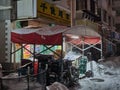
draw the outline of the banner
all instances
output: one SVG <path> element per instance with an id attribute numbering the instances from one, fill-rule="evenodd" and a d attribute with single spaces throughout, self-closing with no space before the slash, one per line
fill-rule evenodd
<path id="1" fill-rule="evenodd" d="M 60 22 L 65 24 L 70 25 L 70 13 L 68 13 L 68 12 L 64 10 L 59 8 L 53 4 L 51 4 L 42 0 L 37 0 L 37 17 L 43 17 L 54 20 L 55 21 L 60 23 Z"/>

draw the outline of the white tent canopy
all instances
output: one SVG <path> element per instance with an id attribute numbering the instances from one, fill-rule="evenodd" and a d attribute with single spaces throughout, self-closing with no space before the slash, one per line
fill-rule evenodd
<path id="1" fill-rule="evenodd" d="M 80 36 L 90 36 L 97 37 L 101 37 L 101 35 L 96 32 L 96 31 L 89 27 L 84 25 L 75 25 L 77 26 L 72 26 L 72 27 L 67 29 L 67 31 L 63 34 L 70 34 Z"/>
<path id="2" fill-rule="evenodd" d="M 68 36 L 69 40 L 68 38 L 67 44 L 69 44 L 73 47 L 75 47 L 79 49 L 81 52 L 82 50 L 82 55 L 84 55 L 84 52 L 89 49 L 92 48 L 93 48 L 100 52 L 101 59 L 102 57 L 102 43 L 101 39 L 102 41 L 101 37 L 102 38 L 100 34 L 91 28 L 87 26 L 83 25 L 77 25 L 75 26 L 71 26 L 73 27 L 66 29 L 68 30 L 64 32 L 64 35 Z M 98 43 L 100 46 L 101 47 L 97 47 Z M 84 46 L 87 45 L 87 47 Z M 74 35 L 74 39 L 73 37 Z M 75 37 L 76 36 L 78 37 Z M 79 47 L 80 46 L 82 47 Z"/>
<path id="3" fill-rule="evenodd" d="M 44 27 L 40 27 L 36 28 L 37 27 L 33 28 L 35 27 L 31 28 L 24 28 L 16 29 L 11 32 L 19 34 L 25 34 L 36 33 L 40 35 L 53 35 L 61 33 L 65 31 L 66 31 L 67 27 L 65 26 L 55 25 L 57 26 L 52 27 L 48 26 Z"/>

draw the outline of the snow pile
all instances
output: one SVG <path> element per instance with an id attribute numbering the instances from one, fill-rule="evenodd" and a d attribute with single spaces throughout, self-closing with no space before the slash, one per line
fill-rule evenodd
<path id="1" fill-rule="evenodd" d="M 119 75 L 120 73 L 120 56 L 118 57 L 111 57 L 105 60 L 101 63 L 104 67 L 105 71 L 104 73 L 107 74 L 114 74 Z"/>
<path id="2" fill-rule="evenodd" d="M 112 61 L 107 61 L 103 63 L 105 64 L 101 64 L 94 61 L 91 61 L 87 63 L 87 71 L 90 70 L 93 72 L 94 76 L 99 76 L 108 74 L 109 75 L 120 75 L 120 61 L 119 60 L 116 60 Z"/>
<path id="3" fill-rule="evenodd" d="M 64 85 L 58 82 L 54 82 L 53 84 L 46 87 L 47 89 L 48 90 L 68 90 L 68 88 Z"/>
<path id="4" fill-rule="evenodd" d="M 105 81 L 99 82 L 97 82 L 88 78 L 80 80 L 81 89 L 77 89 L 80 90 L 120 90 L 120 85 L 119 80 L 120 82 L 120 76 L 115 77 L 117 76 L 107 76 L 105 77 L 106 76 L 98 78 Z"/>
<path id="5" fill-rule="evenodd" d="M 75 60 L 79 58 L 80 56 L 81 58 L 81 54 L 79 53 L 78 53 L 71 51 L 70 51 L 65 55 L 64 59 L 71 60 Z"/>
<path id="6" fill-rule="evenodd" d="M 91 71 L 93 72 L 93 76 L 99 76 L 103 74 L 105 69 L 105 67 L 103 65 L 99 64 L 94 61 L 91 61 L 87 63 L 87 67 L 86 71 L 92 70 Z"/>
<path id="7" fill-rule="evenodd" d="M 81 87 L 82 88 L 76 90 L 120 90 L 120 82 L 119 84 L 120 78 L 120 57 L 111 57 L 113 58 L 109 58 L 109 60 L 104 61 L 101 63 L 97 63 L 94 61 L 88 62 L 87 65 L 87 71 L 90 70 L 92 70 L 94 75 L 93 77 L 81 79 L 79 82 Z"/>

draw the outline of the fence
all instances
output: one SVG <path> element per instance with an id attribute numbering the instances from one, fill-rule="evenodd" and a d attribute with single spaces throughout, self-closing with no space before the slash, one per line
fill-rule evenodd
<path id="1" fill-rule="evenodd" d="M 5 76 L 1 78 L 0 79 L 0 90 L 45 90 L 46 88 L 45 89 L 46 85 L 46 71 L 44 71 L 46 70 L 42 71 L 38 74 L 34 75 L 32 75 L 28 73 L 27 75 L 23 75 L 19 76 L 18 73 L 14 72 L 16 73 L 9 73 L 11 74 Z"/>

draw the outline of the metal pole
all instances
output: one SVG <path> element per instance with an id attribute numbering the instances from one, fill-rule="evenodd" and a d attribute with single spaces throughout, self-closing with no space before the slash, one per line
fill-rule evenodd
<path id="1" fill-rule="evenodd" d="M 61 65 L 60 63 L 61 67 L 61 83 L 63 80 L 62 76 L 63 72 L 63 34 L 61 38 L 62 39 L 61 48 L 61 55 L 60 60 L 61 58 Z"/>
<path id="2" fill-rule="evenodd" d="M 23 58 L 23 48 L 21 48 L 21 61 Z M 23 47 L 22 43 L 21 46 L 22 47 Z"/>
<path id="3" fill-rule="evenodd" d="M 16 69 L 16 53 L 14 53 L 14 57 L 13 61 L 14 65 L 14 69 Z M 15 43 L 13 48 L 15 49 L 13 50 L 16 50 L 16 46 Z"/>
<path id="4" fill-rule="evenodd" d="M 90 65 L 91 71 L 93 72 L 93 68 L 92 57 L 91 52 L 89 52 L 89 53 Z M 93 73 L 93 74 L 94 74 L 95 73 Z M 93 75 L 92 76 L 93 78 Z"/>
<path id="5" fill-rule="evenodd" d="M 3 88 L 2 78 L 0 78 L 0 90 L 4 89 Z"/>
<path id="6" fill-rule="evenodd" d="M 102 37 L 100 38 L 101 40 L 101 45 L 100 43 L 101 47 L 101 60 L 103 57 L 103 48 Z"/>
<path id="7" fill-rule="evenodd" d="M 12 44 L 11 42 L 10 53 L 10 63 L 12 63 Z"/>
<path id="8" fill-rule="evenodd" d="M 30 67 L 28 65 L 28 69 L 27 78 L 27 88 L 28 86 L 27 90 L 30 90 L 29 85 L 30 73 Z"/>
<path id="9" fill-rule="evenodd" d="M 71 8 L 70 6 L 71 12 L 71 28 L 73 25 L 73 2 L 72 4 L 73 0 L 71 0 L 70 2 L 71 6 L 70 4 Z"/>
<path id="10" fill-rule="evenodd" d="M 35 51 L 36 45 L 34 43 L 33 48 L 34 46 L 33 51 L 33 67 L 34 67 L 35 63 L 36 63 L 35 60 L 36 54 L 35 56 Z M 33 69 L 33 73 L 36 74 L 34 73 L 36 68 L 34 68 Z"/>

